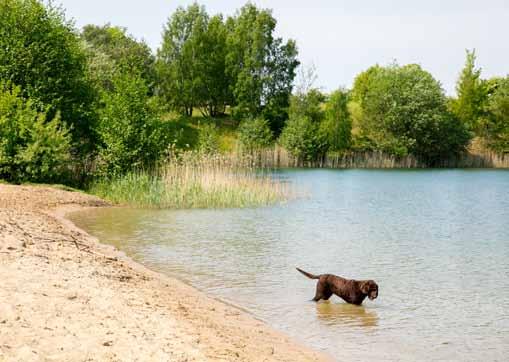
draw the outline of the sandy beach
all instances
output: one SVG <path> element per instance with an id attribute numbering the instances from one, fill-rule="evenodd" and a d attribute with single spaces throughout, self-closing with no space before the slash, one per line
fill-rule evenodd
<path id="1" fill-rule="evenodd" d="M 83 193 L 66 191 L 50 187 L 0 185 L 0 361 L 318 361 L 329 360 L 327 356 L 307 348 L 237 308 L 218 301 L 179 281 L 151 271 L 134 262 L 112 247 L 101 244 L 65 218 L 66 213 L 83 208 L 109 206 L 103 200 Z"/>

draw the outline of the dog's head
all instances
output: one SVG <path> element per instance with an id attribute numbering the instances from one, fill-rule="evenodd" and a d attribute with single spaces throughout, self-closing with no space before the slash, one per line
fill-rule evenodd
<path id="1" fill-rule="evenodd" d="M 378 294 L 378 285 L 372 280 L 362 281 L 360 288 L 363 293 L 367 295 L 370 300 L 373 300 L 377 298 Z"/>

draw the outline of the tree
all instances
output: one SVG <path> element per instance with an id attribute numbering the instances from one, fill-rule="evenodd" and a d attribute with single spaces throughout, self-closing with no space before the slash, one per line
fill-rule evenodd
<path id="1" fill-rule="evenodd" d="M 12 82 L 20 87 L 20 95 L 26 99 L 30 99 L 34 107 L 41 111 L 47 111 L 48 118 L 52 119 L 59 113 L 63 121 L 70 126 L 75 148 L 83 150 L 92 148 L 94 139 L 93 127 L 96 120 L 93 108 L 95 95 L 86 78 L 86 56 L 71 22 L 66 20 L 61 10 L 50 5 L 45 6 L 38 0 L 0 0 L 0 79 Z"/>
<path id="2" fill-rule="evenodd" d="M 325 104 L 325 116 L 320 125 L 320 132 L 326 143 L 329 151 L 341 151 L 350 148 L 351 144 L 351 135 L 352 125 L 348 108 L 349 94 L 346 90 L 340 89 L 331 94 Z"/>
<path id="3" fill-rule="evenodd" d="M 262 118 L 255 118 L 257 119 L 243 121 L 239 127 L 238 131 L 239 133 L 239 140 L 243 147 L 245 149 L 249 152 L 267 147 L 271 145 L 273 141 L 274 136 L 272 130 L 270 129 L 268 121 Z"/>
<path id="4" fill-rule="evenodd" d="M 509 153 L 509 76 L 503 79 L 499 79 L 494 82 L 494 90 L 490 96 L 486 106 L 486 115 L 482 123 L 484 131 L 483 133 L 487 143 L 490 148 L 498 152 L 505 153 Z"/>
<path id="5" fill-rule="evenodd" d="M 233 109 L 236 116 L 240 118 L 256 117 L 262 113 L 269 120 L 271 127 L 275 132 L 279 133 L 287 116 L 285 110 L 287 108 L 297 65 L 297 51 L 295 42 L 289 39 L 285 44 L 281 38 L 274 38 L 274 33 L 276 21 L 269 10 L 259 9 L 254 5 L 249 3 L 240 9 L 236 16 L 228 19 L 226 25 L 228 29 L 226 64 L 226 71 L 232 81 L 230 85 L 234 100 Z"/>
<path id="6" fill-rule="evenodd" d="M 464 125 L 449 113 L 446 106 L 446 98 L 438 82 L 428 73 L 415 64 L 400 66 L 395 64 L 377 70 L 367 83 L 362 101 L 362 115 L 363 119 L 360 126 L 364 135 L 371 140 L 373 147 L 379 149 L 400 155 L 404 155 L 410 153 L 431 164 L 462 151 L 469 141 L 469 135 L 466 131 Z"/>
<path id="7" fill-rule="evenodd" d="M 49 121 L 46 112 L 38 111 L 32 101 L 24 99 L 20 88 L 6 83 L 0 83 L 0 178 L 16 182 L 28 181 L 37 182 L 44 181 L 48 182 L 61 181 L 70 157 L 70 136 L 67 130 L 60 120 L 58 115 Z"/>
<path id="8" fill-rule="evenodd" d="M 286 125 L 281 134 L 280 138 L 280 142 L 285 149 L 289 151 L 291 155 L 302 161 L 312 161 L 324 154 L 326 150 L 325 143 L 319 132 L 319 124 L 312 121 L 307 115 L 290 115 Z"/>
<path id="9" fill-rule="evenodd" d="M 163 32 L 163 43 L 158 52 L 158 72 L 160 92 L 175 109 L 187 116 L 191 116 L 194 107 L 201 104 L 205 97 L 206 87 L 204 79 L 202 66 L 207 63 L 206 57 L 218 55 L 205 52 L 205 46 L 207 42 L 207 33 L 209 19 L 204 7 L 194 3 L 185 9 L 180 6 L 168 20 Z M 222 31 L 213 26 L 213 30 Z"/>
<path id="10" fill-rule="evenodd" d="M 82 30 L 81 37 L 85 40 L 92 58 L 90 61 L 95 69 L 94 76 L 107 76 L 106 81 L 102 85 L 106 87 L 111 87 L 111 81 L 113 71 L 117 69 L 122 69 L 127 72 L 135 71 L 144 79 L 148 86 L 151 94 L 155 85 L 155 58 L 149 46 L 143 41 L 137 41 L 135 38 L 128 34 L 125 28 L 117 27 L 107 24 L 103 26 L 87 25 Z M 99 66 L 110 61 L 111 65 Z"/>
<path id="11" fill-rule="evenodd" d="M 309 118 L 311 122 L 319 124 L 324 118 L 324 113 L 322 108 L 322 104 L 325 100 L 325 96 L 318 89 L 314 88 L 305 93 L 297 93 L 291 96 L 289 109 L 289 113 L 290 117 L 295 116 L 301 115 L 305 116 Z"/>
<path id="12" fill-rule="evenodd" d="M 151 167 L 161 158 L 169 143 L 169 135 L 164 133 L 158 114 L 150 107 L 148 87 L 141 75 L 134 73 L 117 72 L 113 80 L 113 91 L 103 93 L 105 107 L 101 110 L 98 131 L 101 142 L 99 149 L 100 163 L 100 172 L 106 175 L 118 175 L 142 167 Z"/>
<path id="13" fill-rule="evenodd" d="M 224 114 L 228 104 L 232 102 L 232 96 L 229 88 L 230 80 L 226 74 L 226 44 L 227 30 L 221 15 L 215 15 L 208 22 L 202 51 L 205 56 L 200 58 L 198 67 L 200 70 L 200 75 L 203 87 L 199 99 L 198 104 L 205 115 L 213 117 Z"/>
<path id="14" fill-rule="evenodd" d="M 324 135 L 320 130 L 320 125 L 324 117 L 324 112 L 321 106 L 326 97 L 316 88 L 307 89 L 307 93 L 303 93 L 304 88 L 299 87 L 299 92 L 291 96 L 289 110 L 289 118 L 280 136 L 280 142 L 292 155 L 300 160 L 309 161 L 313 160 L 325 153 L 327 149 Z"/>
<path id="15" fill-rule="evenodd" d="M 468 129 L 479 134 L 480 132 L 479 125 L 480 119 L 484 117 L 484 111 L 488 94 L 488 90 L 484 81 L 480 78 L 481 74 L 481 69 L 475 67 L 475 61 L 476 59 L 475 50 L 470 51 L 466 50 L 466 60 L 465 65 L 461 73 L 456 86 L 457 98 L 451 102 L 451 110 L 461 122 L 463 122 Z"/>

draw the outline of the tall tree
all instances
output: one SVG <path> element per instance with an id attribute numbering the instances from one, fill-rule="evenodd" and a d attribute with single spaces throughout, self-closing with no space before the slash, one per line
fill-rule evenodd
<path id="1" fill-rule="evenodd" d="M 168 20 L 163 31 L 163 43 L 158 52 L 158 74 L 161 93 L 174 108 L 186 115 L 191 116 L 194 107 L 198 105 L 203 97 L 205 86 L 201 67 L 205 62 L 206 57 L 212 55 L 204 51 L 209 18 L 204 7 L 194 3 L 186 8 L 179 7 Z"/>
<path id="2" fill-rule="evenodd" d="M 217 15 L 210 18 L 204 38 L 203 48 L 201 50 L 205 56 L 199 58 L 199 63 L 200 75 L 203 87 L 198 104 L 202 110 L 203 113 L 209 116 L 217 116 L 225 113 L 226 106 L 232 102 L 232 96 L 229 88 L 230 80 L 226 73 L 226 44 L 227 30 L 221 15 Z"/>
<path id="3" fill-rule="evenodd" d="M 280 131 L 287 116 L 285 110 L 288 106 L 296 68 L 298 64 L 296 44 L 291 39 L 285 43 L 281 38 L 274 38 L 274 32 L 277 23 L 270 10 L 259 9 L 250 2 L 240 9 L 236 16 L 227 19 L 227 26 L 229 31 L 227 41 L 228 51 L 226 59 L 227 73 L 232 78 L 231 88 L 234 98 L 234 111 L 239 117 L 254 116 L 264 113 L 271 123 L 271 127 L 276 133 Z"/>
<path id="4" fill-rule="evenodd" d="M 413 64 L 402 66 L 394 65 L 379 69 L 369 80 L 366 85 L 362 105 L 363 120 L 361 124 L 363 133 L 368 137 L 376 148 L 400 155 L 412 154 L 431 164 L 463 150 L 470 139 L 462 123 L 455 118 L 447 109 L 445 96 L 439 82 L 418 65 Z"/>
<path id="5" fill-rule="evenodd" d="M 476 133 L 480 133 L 479 124 L 480 120 L 484 115 L 484 109 L 487 99 L 488 94 L 486 84 L 481 78 L 481 69 L 476 67 L 475 63 L 476 57 L 475 50 L 470 51 L 466 49 L 466 58 L 465 65 L 461 73 L 456 86 L 457 98 L 452 100 L 451 105 L 451 109 L 458 119 L 465 124 L 468 129 Z"/>
<path id="6" fill-rule="evenodd" d="M 486 108 L 486 114 L 483 120 L 482 126 L 483 130 L 483 135 L 488 146 L 495 151 L 503 153 L 509 153 L 509 76 L 505 78 L 487 81 L 493 86 Z"/>
<path id="7" fill-rule="evenodd" d="M 327 145 L 329 151 L 341 151 L 347 149 L 351 146 L 351 135 L 352 125 L 348 108 L 349 94 L 345 89 L 339 89 L 332 93 L 327 100 L 325 104 L 325 115 L 324 119 L 320 125 L 320 130 Z"/>
<path id="8" fill-rule="evenodd" d="M 132 36 L 128 34 L 126 29 L 107 24 L 103 26 L 87 25 L 83 28 L 81 35 L 87 44 L 92 57 L 91 63 L 98 67 L 105 62 L 109 61 L 113 64 L 108 66 L 115 69 L 119 68 L 129 72 L 135 72 L 140 75 L 146 82 L 151 91 L 155 84 L 155 58 L 149 46 L 143 41 L 138 41 Z M 113 75 L 109 69 L 104 67 L 96 70 L 99 72 L 109 74 L 110 79 Z M 104 74 L 100 74 L 97 76 L 104 76 Z M 111 87 L 111 78 L 109 82 Z"/>
<path id="9" fill-rule="evenodd" d="M 72 23 L 66 20 L 62 11 L 50 4 L 46 6 L 38 0 L 0 0 L 0 79 L 6 80 L 20 86 L 22 98 L 31 99 L 37 109 L 42 110 L 49 106 L 47 113 L 49 119 L 60 113 L 62 121 L 71 126 L 74 147 L 79 150 L 90 149 L 94 143 L 93 125 L 96 118 L 93 108 L 95 96 L 86 76 L 86 56 Z"/>

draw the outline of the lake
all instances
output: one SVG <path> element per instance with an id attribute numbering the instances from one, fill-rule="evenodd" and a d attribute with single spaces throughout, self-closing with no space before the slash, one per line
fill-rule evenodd
<path id="1" fill-rule="evenodd" d="M 509 354 L 509 170 L 281 170 L 273 175 L 289 183 L 301 196 L 282 205 L 252 209 L 154 211 L 113 208 L 74 213 L 71 218 L 76 224 L 106 243 L 113 244 L 137 261 L 151 268 L 180 279 L 211 295 L 238 305 L 274 327 L 317 349 L 325 351 L 339 360 L 362 361 L 370 359 L 382 360 L 503 361 Z M 312 303 L 316 281 L 307 279 L 295 270 L 296 266 L 315 274 L 331 273 L 354 279 L 374 279 L 379 285 L 379 297 L 374 302 L 366 299 L 362 307 L 348 305 L 334 295 L 329 302 Z"/>

